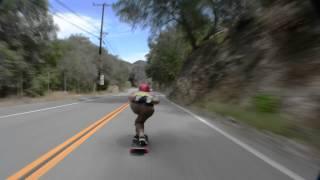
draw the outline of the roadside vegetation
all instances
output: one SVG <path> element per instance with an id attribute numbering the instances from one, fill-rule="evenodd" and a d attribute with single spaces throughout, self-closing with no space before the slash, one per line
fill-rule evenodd
<path id="1" fill-rule="evenodd" d="M 90 42 L 89 39 L 80 35 L 74 35 L 67 39 L 61 40 L 57 39 L 57 34 L 58 29 L 54 24 L 52 16 L 49 11 L 48 0 L 32 0 L 28 1 L 14 0 L 2 0 L 0 3 L 0 98 L 14 95 L 23 96 L 40 96 L 52 91 L 70 91 L 80 93 L 91 92 L 94 90 L 102 90 L 107 89 L 108 85 L 116 85 L 123 88 L 128 79 L 130 64 L 120 60 L 117 56 L 110 54 L 107 50 L 103 49 L 102 66 L 102 72 L 105 76 L 105 86 L 100 86 L 96 87 L 97 81 L 97 77 L 98 47 Z"/>
<path id="2" fill-rule="evenodd" d="M 182 104 L 201 107 L 205 110 L 226 116 L 230 116 L 254 127 L 292 138 L 303 140 L 319 147 L 320 131 L 320 85 L 319 61 L 320 33 L 320 9 L 318 1 L 312 0 L 258 0 L 254 1 L 242 0 L 179 0 L 175 1 L 167 0 L 160 1 L 152 0 L 118 0 L 113 6 L 122 20 L 132 25 L 133 28 L 151 28 L 152 34 L 149 39 L 150 52 L 147 57 L 147 74 L 153 81 L 154 87 L 164 91 L 173 99 Z"/>
<path id="3" fill-rule="evenodd" d="M 301 123 L 294 121 L 292 117 L 287 114 L 281 113 L 277 111 L 268 112 L 259 110 L 259 107 L 251 106 L 242 106 L 234 104 L 229 104 L 218 102 L 214 102 L 203 101 L 192 104 L 197 108 L 201 108 L 201 111 L 213 112 L 214 113 L 225 118 L 237 121 L 241 123 L 246 124 L 259 130 L 266 131 L 302 142 L 311 144 L 320 149 L 320 145 L 319 141 L 320 137 L 320 131 L 317 129 L 305 127 L 301 127 Z M 266 105 L 265 103 L 264 107 L 273 108 L 273 105 Z"/>

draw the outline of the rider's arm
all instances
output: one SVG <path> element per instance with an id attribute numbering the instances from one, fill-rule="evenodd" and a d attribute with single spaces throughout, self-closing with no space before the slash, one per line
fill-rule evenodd
<path id="1" fill-rule="evenodd" d="M 135 93 L 131 93 L 128 98 L 129 100 L 129 102 L 133 102 L 135 99 Z"/>

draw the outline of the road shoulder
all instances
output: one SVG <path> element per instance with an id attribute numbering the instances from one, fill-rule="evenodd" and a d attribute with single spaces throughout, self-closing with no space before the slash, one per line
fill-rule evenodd
<path id="1" fill-rule="evenodd" d="M 320 157 L 318 152 L 308 146 L 296 142 L 292 140 L 269 133 L 264 131 L 264 132 L 259 131 L 242 123 L 240 123 L 232 119 L 220 116 L 216 114 L 207 112 L 195 107 L 189 106 L 187 107 L 183 107 L 195 114 L 200 116 L 206 120 L 239 140 L 249 146 L 260 152 L 275 161 L 300 175 L 309 179 L 315 179 L 320 168 Z"/>

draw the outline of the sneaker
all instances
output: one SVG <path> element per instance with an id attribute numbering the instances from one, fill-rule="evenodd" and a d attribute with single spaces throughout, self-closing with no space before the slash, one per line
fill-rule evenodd
<path id="1" fill-rule="evenodd" d="M 141 146 L 145 146 L 148 145 L 147 137 L 145 136 L 140 136 L 139 139 L 139 143 Z"/>
<path id="2" fill-rule="evenodd" d="M 139 141 L 139 136 L 137 135 L 136 134 L 133 138 L 133 143 L 138 143 Z"/>

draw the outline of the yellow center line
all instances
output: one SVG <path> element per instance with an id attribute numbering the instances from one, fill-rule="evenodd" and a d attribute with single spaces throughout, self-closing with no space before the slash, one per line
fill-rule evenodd
<path id="1" fill-rule="evenodd" d="M 121 112 L 128 107 L 128 102 L 115 110 L 106 115 L 91 125 L 69 139 L 48 152 L 36 160 L 26 166 L 11 176 L 6 179 L 11 180 L 16 180 L 22 178 L 27 175 L 28 175 L 31 171 L 32 175 L 27 178 L 30 179 L 38 179 L 35 177 L 39 177 L 49 170 L 80 145 L 108 122 L 116 116 Z M 40 166 L 44 163 L 46 163 L 42 166 Z"/>
<path id="2" fill-rule="evenodd" d="M 26 179 L 27 180 L 33 180 L 38 179 L 47 172 L 51 169 L 61 161 L 69 154 L 73 151 L 83 143 L 96 132 L 112 119 L 115 117 L 124 110 L 127 106 L 125 106 L 122 110 L 117 112 L 110 117 L 106 119 L 103 123 L 100 124 L 95 128 L 76 142 L 70 146 L 64 151 L 55 157 L 50 161 L 40 168 Z"/>

